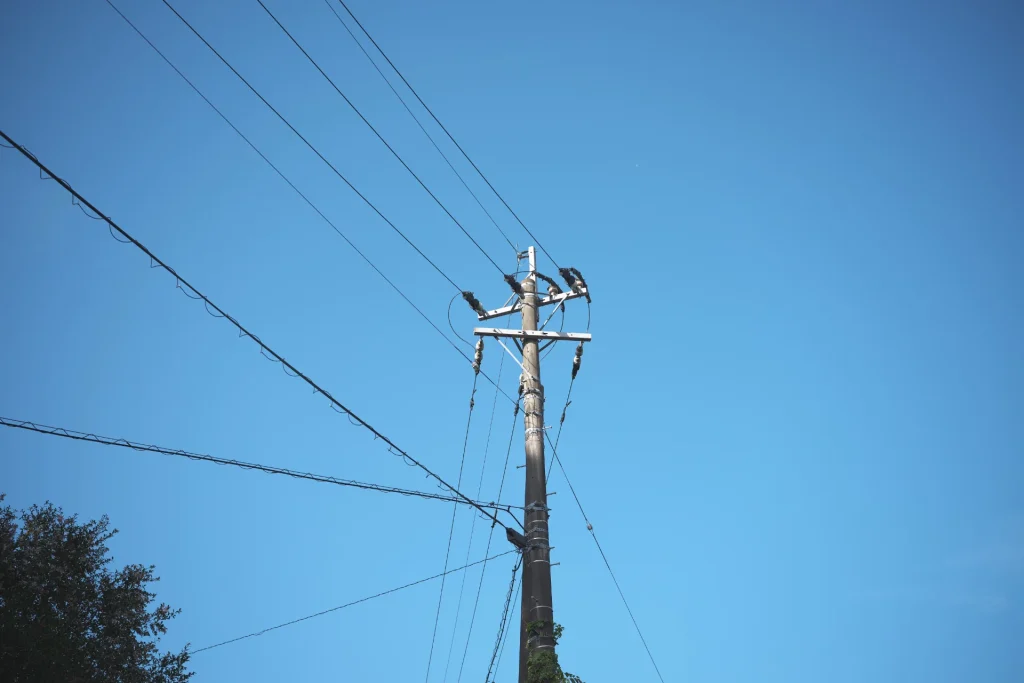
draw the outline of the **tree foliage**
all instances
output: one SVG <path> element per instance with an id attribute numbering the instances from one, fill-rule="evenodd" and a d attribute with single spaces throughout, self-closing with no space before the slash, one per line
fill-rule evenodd
<path id="1" fill-rule="evenodd" d="M 583 683 L 579 676 L 562 671 L 557 654 L 551 649 L 538 650 L 531 651 L 527 661 L 527 683 Z M 556 646 L 563 635 L 564 628 L 561 624 L 542 621 L 534 621 L 527 624 L 527 631 L 531 638 L 541 635 L 549 624 L 552 628 L 552 638 Z"/>
<path id="2" fill-rule="evenodd" d="M 118 531 L 110 529 L 107 517 L 80 524 L 76 516 L 65 516 L 60 508 L 49 503 L 16 513 L 8 506 L 0 506 L 0 681 L 12 683 L 183 683 L 193 676 L 185 669 L 189 659 L 188 646 L 176 653 L 160 653 L 157 644 L 168 622 L 180 612 L 163 603 L 151 608 L 155 595 L 146 587 L 157 580 L 153 566 L 129 565 L 114 572 L 106 544 Z"/>

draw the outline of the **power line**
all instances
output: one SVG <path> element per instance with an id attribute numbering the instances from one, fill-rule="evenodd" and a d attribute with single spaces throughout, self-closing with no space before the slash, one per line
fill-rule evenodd
<path id="1" fill-rule="evenodd" d="M 190 80 L 148 37 L 115 6 L 111 0 L 106 0 L 107 4 L 183 79 L 213 110 L 255 153 L 269 165 L 272 170 L 308 205 L 407 303 L 450 345 L 468 362 L 472 361 L 413 301 L 362 252 L 337 225 L 326 216 L 278 167 Z M 491 381 L 485 373 L 485 378 Z"/>
<path id="2" fill-rule="evenodd" d="M 264 10 L 307 59 L 320 73 L 349 106 L 370 129 L 420 185 L 441 208 L 463 233 L 494 267 L 504 276 L 504 272 L 500 267 L 475 239 L 402 158 L 327 74 L 261 0 L 256 0 Z"/>
<path id="3" fill-rule="evenodd" d="M 466 570 L 484 561 L 490 561 L 517 551 L 513 549 L 489 558 L 439 574 L 416 581 L 341 605 L 280 624 L 263 629 L 259 631 L 194 650 L 191 654 L 202 652 L 250 638 L 260 636 L 266 633 L 305 621 L 394 593 L 454 573 Z"/>
<path id="4" fill-rule="evenodd" d="M 149 452 L 181 457 L 196 461 L 200 461 L 258 471 L 299 479 L 385 493 L 393 493 L 406 496 L 465 504 L 466 502 L 454 496 L 388 486 L 293 470 L 285 468 L 224 458 L 127 440 L 120 438 L 109 437 L 0 416 L 0 426 L 24 430 L 41 434 L 102 445 L 119 447 L 142 452 Z M 515 506 L 498 504 L 491 502 L 473 501 L 481 507 L 510 513 Z"/>
<path id="5" fill-rule="evenodd" d="M 554 444 L 546 431 L 544 435 L 552 451 L 552 461 L 545 479 L 550 480 L 550 474 L 555 463 L 557 462 L 580 512 L 595 543 L 625 607 L 643 644 L 651 662 L 655 669 L 660 680 L 664 680 L 622 590 L 594 531 L 593 526 L 586 514 L 572 483 L 557 452 L 558 445 L 566 417 L 566 412 L 571 403 L 572 390 L 580 368 L 583 348 L 582 342 L 578 347 L 573 361 L 570 384 L 567 393 L 566 401 L 562 410 L 559 427 Z"/>
<path id="6" fill-rule="evenodd" d="M 444 160 L 494 226 L 513 250 L 518 254 L 519 250 L 497 222 L 446 155 L 398 91 L 376 63 L 348 25 L 333 7 L 330 0 L 325 0 L 325 3 L 358 47 L 416 123 L 435 149 Z"/>
<path id="7" fill-rule="evenodd" d="M 161 0 L 239 79 L 297 136 L 365 203 L 429 264 L 457 290 L 462 291 L 454 281 L 417 246 L 363 194 L 304 136 L 225 59 L 167 0 Z"/>
<path id="8" fill-rule="evenodd" d="M 115 231 L 126 239 L 117 241 L 132 244 L 149 257 L 152 267 L 160 267 L 176 278 L 176 286 L 192 299 L 202 300 L 210 315 L 228 320 L 239 332 L 239 337 L 248 336 L 260 346 L 261 355 L 281 364 L 287 375 L 300 378 L 315 391 L 326 397 L 335 411 L 346 415 L 386 444 L 389 451 L 422 470 L 456 496 L 479 510 L 503 528 L 509 528 L 492 513 L 481 507 L 398 446 L 391 440 L 348 408 L 257 337 L 193 286 L 173 269 L 74 189 L 70 184 L 55 174 L 30 152 L 7 135 L 4 131 L 0 130 L 0 136 L 38 167 L 41 175 L 45 173 L 70 193 L 72 197 L 94 213 L 93 219 L 105 221 L 113 237 Z"/>
<path id="9" fill-rule="evenodd" d="M 403 299 L 412 307 L 443 340 L 450 344 L 468 362 L 472 362 L 467 354 L 441 331 L 420 307 L 394 284 L 374 262 L 356 246 L 336 224 L 322 211 L 286 176 L 282 170 L 266 157 L 246 134 L 230 121 L 204 93 L 179 70 L 169 58 L 137 27 L 131 21 L 111 0 L 105 0 L 125 21 L 167 64 L 184 82 L 188 84 L 233 131 L 237 133 L 268 166 L 285 181 L 306 204 L 330 225 L 342 240 L 363 260 Z"/>
<path id="10" fill-rule="evenodd" d="M 465 585 L 468 573 L 463 573 L 452 630 L 444 677 L 443 681 L 447 681 L 459 620 L 461 613 L 461 605 L 464 597 Z M 495 391 L 482 461 L 481 470 L 476 497 L 479 498 L 482 489 L 493 426 L 496 408 L 498 392 Z M 473 541 L 475 536 L 476 516 L 474 515 L 472 519 L 470 532 L 466 555 L 464 562 L 468 562 L 471 553 Z M 499 383 L 502 377 L 505 354 L 501 354 L 497 378 Z M 489 551 L 490 541 L 485 556 Z M 485 564 L 482 571 L 487 569 Z"/>
<path id="11" fill-rule="evenodd" d="M 457 486 L 461 486 L 470 430 L 475 402 L 475 397 L 477 386 L 478 373 L 474 373 L 474 378 L 470 400 L 462 453 L 460 464 Z M 446 580 L 442 579 L 432 636 L 430 651 L 426 673 L 426 680 L 429 680 L 429 676 L 442 603 Z M 452 512 L 444 566 L 446 572 L 447 571 L 458 506 L 454 506 Z M 482 358 L 482 338 L 478 343 L 476 349 L 476 360 L 475 369 L 479 369 Z"/>
<path id="12" fill-rule="evenodd" d="M 552 449 L 553 458 L 557 463 L 569 487 L 573 497 L 583 517 L 589 531 L 612 579 L 637 633 L 660 680 L 664 683 L 664 679 L 642 632 L 631 609 L 604 551 L 589 520 L 560 458 L 558 458 L 556 445 L 551 442 L 550 438 L 545 432 L 545 436 Z"/>
<path id="13" fill-rule="evenodd" d="M 575 380 L 575 375 L 571 380 L 567 393 L 567 396 L 562 411 L 558 430 L 553 448 L 553 456 L 546 475 L 546 480 L 550 481 L 550 476 L 557 457 L 557 449 L 564 424 L 568 407 L 571 405 L 571 395 Z"/>
<path id="14" fill-rule="evenodd" d="M 383 50 L 346 4 L 343 0 L 338 0 L 342 6 L 409 89 L 424 108 L 441 128 L 501 202 L 539 247 L 557 267 L 556 261 L 505 200 L 468 154 L 441 122 Z"/>
<path id="15" fill-rule="evenodd" d="M 486 561 L 482 567 L 476 596 L 474 602 L 470 623 L 467 633 L 463 656 L 460 665 L 458 681 L 461 680 L 474 626 L 487 566 Z M 498 501 L 503 490 L 513 440 L 517 424 L 517 418 L 520 406 L 516 403 L 512 421 L 512 427 L 508 443 L 505 462 L 502 471 L 502 476 L 498 492 Z M 488 556 L 493 538 L 493 524 L 489 532 L 487 544 L 484 555 Z M 491 424 L 493 420 L 497 396 L 495 394 L 495 405 L 492 405 L 492 413 Z M 478 496 L 482 489 L 478 487 Z M 482 483 L 483 471 L 480 478 Z M 469 556 L 467 550 L 467 562 Z M 473 522 L 475 527 L 475 516 Z M 453 631 L 453 640 L 455 635 Z M 489 432 L 488 441 L 490 437 Z"/>
<path id="16" fill-rule="evenodd" d="M 508 636 L 512 629 L 506 627 L 501 643 L 501 648 L 498 654 L 497 661 L 494 666 L 494 672 L 496 676 L 500 668 L 501 661 L 507 640 Z M 513 603 L 518 601 L 522 586 L 523 580 L 522 574 L 520 575 L 517 587 L 513 599 Z M 485 680 L 485 683 L 491 683 L 491 681 Z"/>
<path id="17" fill-rule="evenodd" d="M 492 655 L 487 674 L 485 679 L 485 683 L 490 683 L 492 673 L 496 673 L 496 665 L 500 665 L 500 657 L 503 651 L 505 640 L 510 629 L 508 629 L 509 613 L 513 597 L 513 588 L 516 587 L 516 573 L 522 563 L 522 556 L 521 554 L 512 572 L 512 577 L 506 598 Z M 518 595 L 518 586 L 515 595 Z"/>

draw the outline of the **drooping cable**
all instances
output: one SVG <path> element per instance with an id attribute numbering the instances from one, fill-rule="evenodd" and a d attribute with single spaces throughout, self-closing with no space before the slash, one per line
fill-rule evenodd
<path id="1" fill-rule="evenodd" d="M 455 224 L 489 262 L 504 276 L 504 272 L 496 262 L 422 180 L 353 103 L 297 40 L 267 7 L 262 0 L 257 0 L 258 3 L 276 24 L 319 72 L 357 115 L 369 128 L 408 172 Z"/>
<path id="2" fill-rule="evenodd" d="M 557 268 L 557 262 L 539 240 L 519 217 L 467 153 L 424 101 L 375 40 L 343 0 L 338 1 L 375 47 L 432 118 L 444 132 L 484 181 L 494 194 L 544 253 Z"/>
<path id="3" fill-rule="evenodd" d="M 93 212 L 93 217 L 106 223 L 112 236 L 115 232 L 126 239 L 116 238 L 123 243 L 130 243 L 149 257 L 151 268 L 159 267 L 175 277 L 176 286 L 192 299 L 202 300 L 208 312 L 216 317 L 226 319 L 239 331 L 239 337 L 249 337 L 259 345 L 261 355 L 280 364 L 287 374 L 301 379 L 317 393 L 322 394 L 336 411 L 348 416 L 350 420 L 365 428 L 387 445 L 390 452 L 424 471 L 430 477 L 434 479 L 443 487 L 465 502 L 477 508 L 495 523 L 507 528 L 494 514 L 479 506 L 473 501 L 413 457 L 378 430 L 348 408 L 269 346 L 192 285 L 184 278 L 78 192 L 66 181 L 55 174 L 34 155 L 0 129 L 0 137 L 15 147 L 23 156 L 37 166 L 42 177 L 43 173 L 63 187 L 79 202 Z"/>
<path id="4" fill-rule="evenodd" d="M 212 52 L 295 134 L 301 140 L 365 203 L 383 220 L 432 267 L 457 290 L 462 291 L 455 282 L 414 243 L 361 192 L 304 136 L 253 86 L 225 59 L 174 7 L 168 0 L 161 0 L 192 32 Z"/>
<path id="5" fill-rule="evenodd" d="M 326 4 L 364 55 L 400 102 L 406 111 L 413 119 L 435 149 L 460 181 L 463 186 L 509 245 L 516 252 L 520 251 L 500 226 L 482 202 L 437 143 L 389 79 L 383 72 L 345 21 L 333 6 L 331 0 L 325 0 Z"/>
<path id="6" fill-rule="evenodd" d="M 451 502 L 464 505 L 469 504 L 454 496 L 430 492 L 419 491 L 322 475 L 279 467 L 241 461 L 132 441 L 120 438 L 109 437 L 0 416 L 0 426 L 28 431 L 41 434 L 102 445 L 119 447 L 141 452 L 149 452 L 181 457 L 196 461 L 202 461 L 299 479 L 385 493 L 393 493 L 405 496 Z M 475 504 L 481 507 L 511 513 L 513 506 L 480 501 L 476 500 Z"/>
<path id="7" fill-rule="evenodd" d="M 457 486 L 461 486 L 473 413 L 475 405 L 475 396 L 477 389 L 478 372 L 482 361 L 483 340 L 481 338 L 477 343 L 474 367 L 477 371 L 474 375 L 464 439 Z M 429 681 L 429 677 L 443 597 L 446 580 L 442 578 L 434 624 L 425 680 Z M 447 571 L 458 506 L 453 506 L 444 565 L 445 571 Z"/>
<path id="8" fill-rule="evenodd" d="M 412 587 L 468 569 L 484 561 L 482 560 L 466 566 L 448 570 L 442 574 L 438 574 L 372 595 L 341 605 L 248 634 L 191 651 L 191 654 L 195 654 L 247 639 L 263 635 L 266 633 L 347 608 Z M 491 561 L 517 551 L 513 549 L 486 559 Z"/>

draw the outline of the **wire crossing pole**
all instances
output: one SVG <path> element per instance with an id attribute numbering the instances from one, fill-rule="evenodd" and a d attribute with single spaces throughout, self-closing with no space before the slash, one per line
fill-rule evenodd
<path id="1" fill-rule="evenodd" d="M 463 294 L 482 321 L 521 311 L 522 329 L 475 328 L 474 335 L 495 337 L 511 355 L 515 356 L 502 340 L 511 338 L 521 345 L 522 363 L 521 389 L 524 409 L 526 474 L 524 527 L 525 535 L 521 536 L 513 530 L 507 530 L 507 536 L 523 553 L 523 583 L 520 624 L 520 652 L 519 683 L 527 683 L 528 661 L 532 653 L 545 650 L 553 653 L 555 647 L 550 555 L 545 458 L 544 390 L 541 379 L 539 342 L 563 341 L 590 342 L 591 334 L 546 331 L 539 323 L 539 308 L 554 304 L 554 312 L 572 298 L 586 297 L 589 302 L 589 292 L 579 272 L 573 269 L 564 269 L 560 271 L 572 291 L 563 293 L 552 279 L 537 272 L 535 248 L 531 246 L 526 253 L 529 263 L 529 275 L 519 284 L 512 276 L 505 277 L 519 299 L 513 305 L 490 311 L 484 310 L 469 292 Z M 548 283 L 548 297 L 537 294 L 538 277 Z"/>

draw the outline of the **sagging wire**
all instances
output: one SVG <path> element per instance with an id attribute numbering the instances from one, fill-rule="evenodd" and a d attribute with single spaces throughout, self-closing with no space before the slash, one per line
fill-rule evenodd
<path id="1" fill-rule="evenodd" d="M 15 146 L 22 155 L 34 163 L 37 167 L 96 214 L 102 216 L 108 225 L 108 229 L 114 230 L 150 258 L 151 267 L 154 262 L 175 278 L 176 284 L 185 292 L 190 291 L 205 302 L 238 330 L 239 336 L 251 338 L 276 360 L 293 372 L 316 392 L 322 394 L 331 404 L 350 416 L 362 426 L 373 434 L 375 439 L 380 439 L 397 450 L 457 497 L 476 507 L 488 517 L 504 528 L 509 528 L 493 514 L 480 507 L 460 491 L 399 447 L 382 433 L 352 411 L 278 353 L 265 344 L 234 318 L 198 290 L 172 268 L 79 193 L 66 181 L 56 175 L 30 152 L 0 129 L 0 138 Z"/>
<path id="2" fill-rule="evenodd" d="M 193 655 L 197 653 L 209 650 L 250 638 L 260 636 L 272 631 L 276 630 L 318 617 L 378 598 L 455 573 L 466 570 L 482 562 L 478 561 L 469 565 L 449 570 L 442 574 L 438 574 L 341 605 L 248 634 L 191 651 Z M 516 551 L 510 550 L 486 559 L 491 561 Z"/>
<path id="3" fill-rule="evenodd" d="M 461 487 L 470 431 L 475 404 L 475 396 L 477 389 L 478 380 L 483 358 L 483 341 L 481 337 L 476 344 L 475 355 L 473 366 L 474 374 L 463 446 L 457 483 L 456 487 Z M 446 581 L 444 577 L 442 577 L 431 642 L 426 673 L 426 680 L 429 680 L 429 676 L 433 653 L 436 642 L 436 636 Z M 443 571 L 447 572 L 458 506 L 453 506 Z"/>
<path id="4" fill-rule="evenodd" d="M 491 677 L 495 670 L 495 666 L 502 650 L 503 650 L 504 640 L 508 630 L 510 608 L 513 596 L 513 592 L 517 583 L 517 574 L 522 564 L 524 555 L 520 554 L 512 571 L 512 576 L 506 597 L 501 619 L 499 624 L 499 628 L 487 674 L 485 679 L 485 683 L 491 683 Z"/>
<path id="5" fill-rule="evenodd" d="M 285 468 L 224 458 L 127 440 L 122 438 L 109 437 L 0 416 L 0 426 L 28 431 L 40 434 L 103 445 L 125 448 L 140 452 L 148 452 L 181 457 L 192 460 L 256 471 L 310 481 L 379 492 L 463 504 L 468 504 L 454 496 L 388 486 L 299 471 Z M 477 506 L 507 513 L 514 518 L 513 506 L 474 501 Z"/>

